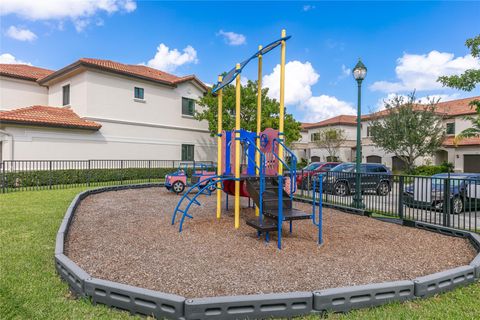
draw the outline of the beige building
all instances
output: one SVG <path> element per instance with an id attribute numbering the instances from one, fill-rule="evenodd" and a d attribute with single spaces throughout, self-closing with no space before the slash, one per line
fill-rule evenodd
<path id="1" fill-rule="evenodd" d="M 0 160 L 106 159 L 215 160 L 216 145 L 208 130 L 208 123 L 194 120 L 193 113 L 198 106 L 195 102 L 206 92 L 208 87 L 194 76 L 180 77 L 141 65 L 128 65 L 107 60 L 83 58 L 57 71 L 52 71 L 25 65 L 0 65 Z"/>
<path id="2" fill-rule="evenodd" d="M 439 103 L 436 110 L 446 117 L 444 121 L 446 133 L 446 137 L 441 148 L 431 157 L 417 159 L 416 165 L 429 164 L 440 164 L 445 161 L 453 163 L 455 172 L 480 172 L 480 138 L 473 138 L 463 139 L 455 145 L 453 137 L 472 125 L 464 116 L 475 114 L 475 110 L 469 106 L 469 102 L 474 99 L 480 99 L 480 97 L 468 98 Z M 297 156 L 312 161 L 327 161 L 328 154 L 326 150 L 318 147 L 314 141 L 315 133 L 324 128 L 331 127 L 344 130 L 348 139 L 339 150 L 339 160 L 346 162 L 355 160 L 356 130 L 356 116 L 342 115 L 316 123 L 302 123 L 302 139 L 293 145 Z M 373 116 L 382 116 L 385 111 L 379 113 L 362 116 L 362 126 L 361 130 L 362 144 L 362 162 L 383 163 L 394 171 L 403 169 L 403 162 L 393 154 L 387 153 L 373 144 L 369 136 L 369 123 Z"/>

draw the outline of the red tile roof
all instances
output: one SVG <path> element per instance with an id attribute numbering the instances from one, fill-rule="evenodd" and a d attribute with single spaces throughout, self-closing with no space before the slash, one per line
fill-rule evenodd
<path id="1" fill-rule="evenodd" d="M 436 106 L 436 112 L 445 116 L 449 117 L 465 115 L 475 114 L 477 110 L 468 104 L 473 100 L 480 100 L 480 96 L 475 96 L 477 97 L 472 97 L 454 100 L 443 102 L 439 102 Z M 361 120 L 367 120 L 371 119 L 375 117 L 382 117 L 388 114 L 389 110 L 385 109 L 371 114 L 363 115 Z M 414 109 L 421 110 L 426 106 L 421 104 L 414 105 Z"/>
<path id="2" fill-rule="evenodd" d="M 451 136 L 453 137 L 446 137 L 444 141 L 443 142 L 443 146 L 448 147 L 465 146 L 469 146 L 480 145 L 480 137 L 477 137 L 465 138 L 458 140 L 456 144 L 455 141 L 455 137 Z"/>
<path id="3" fill-rule="evenodd" d="M 323 127 L 333 125 L 356 125 L 356 121 L 357 117 L 352 115 L 341 115 L 331 118 L 315 123 L 302 123 L 302 129 L 309 129 Z"/>
<path id="4" fill-rule="evenodd" d="M 90 58 L 82 58 L 72 64 L 61 69 L 50 75 L 40 79 L 40 83 L 43 83 L 55 78 L 60 75 L 64 74 L 80 66 L 84 66 L 121 74 L 145 79 L 161 83 L 172 86 L 188 81 L 194 81 L 207 91 L 208 88 L 205 84 L 193 75 L 190 75 L 182 77 L 175 76 L 175 75 L 142 65 L 135 65 L 125 64 L 109 60 L 96 59 Z"/>
<path id="5" fill-rule="evenodd" d="M 12 77 L 27 80 L 33 81 L 37 81 L 38 79 L 43 78 L 53 73 L 54 71 L 37 67 L 32 66 L 23 64 L 0 64 L 0 75 L 3 76 Z"/>
<path id="6" fill-rule="evenodd" d="M 58 127 L 84 129 L 98 130 L 101 128 L 101 124 L 83 119 L 73 112 L 71 108 L 67 107 L 55 107 L 34 105 L 29 107 L 5 111 L 0 111 L 0 123 L 10 123 Z"/>

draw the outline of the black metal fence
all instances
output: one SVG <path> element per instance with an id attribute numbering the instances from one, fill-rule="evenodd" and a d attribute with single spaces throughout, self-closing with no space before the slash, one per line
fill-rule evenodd
<path id="1" fill-rule="evenodd" d="M 114 185 L 132 183 L 162 182 L 166 174 L 176 170 L 180 163 L 190 163 L 192 168 L 197 162 L 191 162 L 175 160 L 21 160 L 7 161 L 9 160 L 0 162 L 0 192 L 4 193 L 16 191 L 51 189 L 59 189 L 82 186 L 95 186 Z M 201 162 L 203 163 L 214 164 L 211 162 Z"/>
<path id="2" fill-rule="evenodd" d="M 312 198 L 311 183 L 321 177 L 323 184 L 323 201 L 328 204 L 349 209 L 362 209 L 369 214 L 391 217 L 408 220 L 425 222 L 469 231 L 480 232 L 480 176 L 467 176 L 455 173 L 429 177 L 402 175 L 394 175 L 362 173 L 329 172 L 313 176 L 307 172 L 299 171 L 297 180 L 299 188 L 296 195 L 306 198 Z M 360 178 L 361 197 L 356 196 L 356 178 Z"/>
<path id="3" fill-rule="evenodd" d="M 469 231 L 480 232 L 480 176 L 465 176 L 456 174 L 428 177 L 366 173 L 359 174 L 344 172 L 329 172 L 313 176 L 310 172 L 298 171 L 297 181 L 298 185 L 297 197 L 312 198 L 312 182 L 320 177 L 323 182 L 323 203 L 346 209 L 361 209 L 371 214 L 408 220 L 421 221 Z M 0 193 L 28 190 L 59 189 L 83 186 L 98 186 L 140 183 L 162 182 L 165 175 L 177 169 L 181 161 L 176 160 L 25 160 L 0 162 Z M 360 178 L 361 199 L 355 195 L 356 177 Z M 200 162 L 190 162 L 191 168 Z M 201 162 L 214 166 L 214 162 Z"/>

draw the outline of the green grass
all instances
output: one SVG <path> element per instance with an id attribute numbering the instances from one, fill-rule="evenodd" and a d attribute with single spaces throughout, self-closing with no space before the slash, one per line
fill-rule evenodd
<path id="1" fill-rule="evenodd" d="M 133 319 L 128 313 L 113 310 L 103 306 L 94 306 L 86 299 L 73 299 L 65 282 L 61 281 L 55 270 L 53 257 L 55 236 L 66 209 L 75 195 L 86 188 L 82 187 L 62 190 L 29 191 L 0 195 L 0 319 Z M 344 315 L 333 314 L 326 317 L 331 319 L 480 319 L 480 282 L 470 286 L 425 300 L 390 305 L 372 309 L 355 311 Z M 309 316 L 301 319 L 313 320 L 318 316 Z"/>

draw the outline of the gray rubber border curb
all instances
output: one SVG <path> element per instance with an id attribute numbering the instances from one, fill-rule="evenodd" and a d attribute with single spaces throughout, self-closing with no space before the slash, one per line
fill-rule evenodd
<path id="1" fill-rule="evenodd" d="M 394 301 L 403 301 L 410 300 L 415 298 L 414 291 L 414 282 L 406 280 L 404 281 L 399 281 L 355 286 L 329 289 L 314 292 L 314 309 L 321 312 L 333 311 L 334 312 L 346 312 L 353 309 L 365 308 L 377 306 Z"/>
<path id="2" fill-rule="evenodd" d="M 76 209 L 82 200 L 90 195 L 105 192 L 139 188 L 162 187 L 162 183 L 139 184 L 103 187 L 82 192 L 75 197 L 68 208 L 58 231 L 55 246 L 55 266 L 61 278 L 67 282 L 74 295 L 91 299 L 94 304 L 98 303 L 128 311 L 132 313 L 160 318 L 181 319 L 250 319 L 276 317 L 289 317 L 321 312 L 346 312 L 354 309 L 378 306 L 390 302 L 400 302 L 429 296 L 451 290 L 457 287 L 469 284 L 480 278 L 480 235 L 470 232 L 419 222 L 398 219 L 381 218 L 385 222 L 400 224 L 450 236 L 468 238 L 479 253 L 469 265 L 456 268 L 410 280 L 380 283 L 313 291 L 235 296 L 227 296 L 192 299 L 105 280 L 93 278 L 64 254 L 64 243 Z M 369 216 L 366 212 L 330 205 L 329 207 L 355 214 Z M 313 203 L 307 199 L 295 198 L 295 201 Z"/>
<path id="3" fill-rule="evenodd" d="M 187 299 L 185 305 L 185 319 L 256 319 L 260 318 L 263 319 L 273 317 L 290 317 L 308 314 L 312 311 L 312 292 L 293 292 L 289 293 L 267 294 L 216 297 L 195 299 Z"/>

